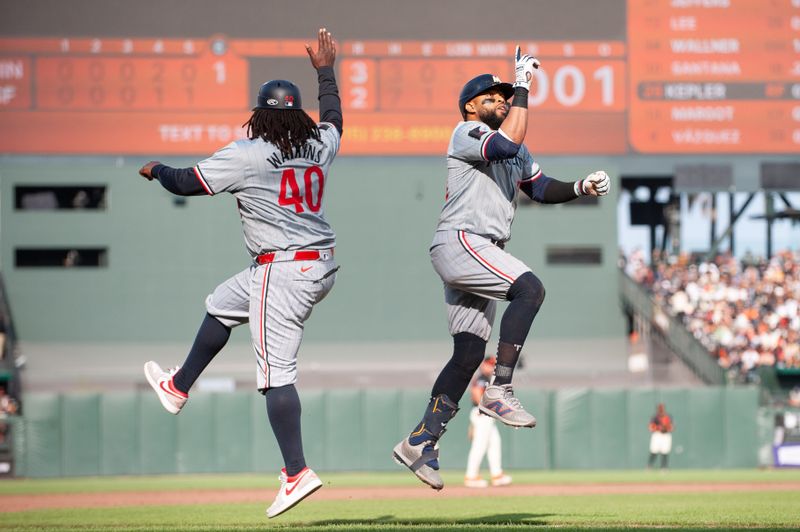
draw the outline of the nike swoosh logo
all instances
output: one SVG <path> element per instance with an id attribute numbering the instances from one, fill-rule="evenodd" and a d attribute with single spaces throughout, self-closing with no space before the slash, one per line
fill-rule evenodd
<path id="1" fill-rule="evenodd" d="M 293 484 L 291 488 L 285 488 L 285 493 L 287 496 L 291 494 L 299 484 L 301 479 L 310 471 L 306 470 Z"/>
<path id="2" fill-rule="evenodd" d="M 159 384 L 160 388 L 164 391 L 175 397 L 182 398 L 172 390 L 165 386 L 165 381 L 161 381 Z"/>
<path id="3" fill-rule="evenodd" d="M 301 267 L 300 270 L 303 274 L 304 273 L 308 271 L 313 268 L 313 266 L 310 266 L 306 267 Z"/>

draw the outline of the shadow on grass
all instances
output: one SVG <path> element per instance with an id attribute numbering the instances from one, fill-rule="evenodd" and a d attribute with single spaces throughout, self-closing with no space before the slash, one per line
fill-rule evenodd
<path id="1" fill-rule="evenodd" d="M 323 530 L 328 527 L 339 530 L 346 530 L 356 532 L 401 530 L 409 530 L 450 531 L 462 529 L 469 530 L 505 530 L 509 528 L 519 530 L 528 527 L 538 528 L 551 524 L 542 518 L 555 516 L 555 514 L 508 513 L 465 519 L 452 520 L 440 519 L 404 519 L 391 515 L 384 515 L 368 520 L 360 520 L 336 519 L 293 524 L 287 524 L 287 528 L 318 528 Z"/>
<path id="2" fill-rule="evenodd" d="M 430 532 L 452 532 L 457 530 L 476 531 L 489 531 L 510 530 L 514 531 L 537 530 L 555 525 L 562 531 L 576 530 L 598 532 L 604 531 L 639 530 L 666 532 L 707 532 L 714 529 L 732 530 L 738 528 L 725 526 L 689 527 L 680 527 L 621 524 L 617 526 L 596 526 L 576 524 L 564 525 L 547 518 L 559 517 L 555 514 L 508 513 L 465 519 L 450 520 L 424 519 L 404 519 L 391 515 L 383 515 L 370 520 L 358 519 L 336 519 L 284 525 L 286 529 L 301 529 L 311 531 L 345 530 L 351 532 L 393 532 L 423 531 Z M 798 530 L 794 528 L 776 527 L 741 527 L 748 532 L 769 532 L 779 530 Z"/>

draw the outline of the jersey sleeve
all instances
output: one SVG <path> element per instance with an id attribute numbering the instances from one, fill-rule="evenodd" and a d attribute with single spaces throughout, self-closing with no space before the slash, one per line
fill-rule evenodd
<path id="1" fill-rule="evenodd" d="M 322 122 L 318 125 L 320 132 L 320 138 L 323 144 L 330 149 L 331 153 L 333 154 L 337 154 L 340 146 L 341 136 L 334 124 L 326 122 Z"/>
<path id="2" fill-rule="evenodd" d="M 529 197 L 533 200 L 539 202 L 543 202 L 544 198 L 544 190 L 551 179 L 544 175 L 539 165 L 527 149 L 523 146 L 524 151 L 521 155 L 523 160 L 523 177 L 519 184 L 520 189 Z"/>
<path id="3" fill-rule="evenodd" d="M 467 161 L 486 161 L 486 150 L 487 142 L 499 132 L 491 130 L 485 123 L 474 121 L 460 123 L 454 131 L 452 139 L 450 156 Z"/>
<path id="4" fill-rule="evenodd" d="M 193 169 L 198 180 L 209 195 L 213 195 L 222 192 L 233 192 L 241 182 L 245 174 L 242 155 L 235 141 L 215 152 L 211 157 L 198 163 Z"/>
<path id="5" fill-rule="evenodd" d="M 538 163 L 534 159 L 532 155 L 527 148 L 523 144 L 520 154 L 524 162 L 523 167 L 523 181 L 530 179 L 536 179 L 542 175 L 542 171 Z"/>

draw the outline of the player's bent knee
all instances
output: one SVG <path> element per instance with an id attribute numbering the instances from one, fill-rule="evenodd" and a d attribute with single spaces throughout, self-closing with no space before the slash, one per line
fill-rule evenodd
<path id="1" fill-rule="evenodd" d="M 539 278 L 535 276 L 532 272 L 528 271 L 516 279 L 509 289 L 507 296 L 508 301 L 523 300 L 531 307 L 533 311 L 537 311 L 543 303 L 545 296 L 545 289 L 543 284 Z"/>

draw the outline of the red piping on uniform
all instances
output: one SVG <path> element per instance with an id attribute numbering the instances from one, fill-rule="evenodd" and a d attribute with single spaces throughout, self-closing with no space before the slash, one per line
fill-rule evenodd
<path id="1" fill-rule="evenodd" d="M 483 145 L 481 147 L 481 155 L 484 160 L 487 160 L 486 153 L 485 154 L 487 144 L 492 137 L 498 133 L 496 131 L 488 136 L 487 137 L 484 141 Z"/>
<path id="2" fill-rule="evenodd" d="M 460 238 L 471 254 L 478 260 L 483 264 L 495 272 L 512 283 L 516 280 L 503 272 L 492 265 L 477 253 L 469 244 L 466 239 L 465 232 L 460 230 L 458 233 Z"/>
<path id="3" fill-rule="evenodd" d="M 264 360 L 265 386 L 268 387 L 269 380 L 268 375 L 269 371 L 268 368 L 266 347 L 264 339 L 265 320 L 266 310 L 265 306 L 267 282 L 267 275 L 272 265 L 268 265 L 264 270 L 264 277 L 262 283 L 261 305 L 260 306 L 261 311 L 260 330 L 260 343 Z"/>
<path id="4" fill-rule="evenodd" d="M 206 184 L 199 171 L 197 167 L 193 167 L 193 170 L 195 174 L 201 185 L 209 195 L 214 195 L 214 194 L 211 190 Z"/>

